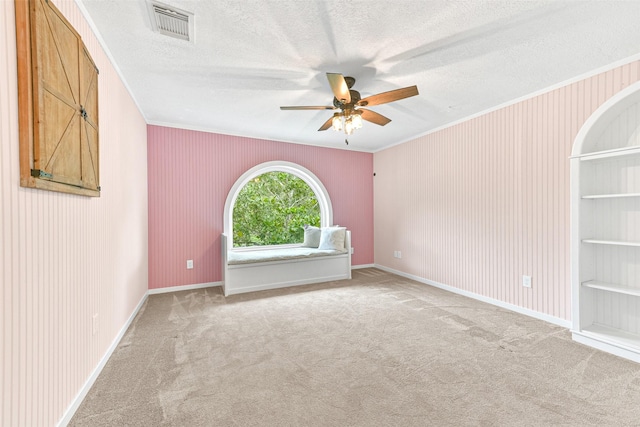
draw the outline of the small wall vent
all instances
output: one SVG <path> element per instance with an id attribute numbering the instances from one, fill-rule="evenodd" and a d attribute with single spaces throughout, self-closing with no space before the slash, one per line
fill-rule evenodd
<path id="1" fill-rule="evenodd" d="M 153 30 L 162 34 L 183 40 L 192 41 L 194 37 L 193 30 L 194 26 L 193 23 L 194 17 L 193 13 L 187 12 L 155 1 L 147 3 L 151 18 L 151 22 Z"/>

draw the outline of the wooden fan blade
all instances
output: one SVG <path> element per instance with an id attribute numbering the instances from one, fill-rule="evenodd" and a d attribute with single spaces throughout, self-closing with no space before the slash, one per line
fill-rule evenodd
<path id="1" fill-rule="evenodd" d="M 362 112 L 361 116 L 363 120 L 366 120 L 381 126 L 388 124 L 392 120 L 378 113 L 373 111 L 360 108 L 361 109 L 357 110 Z"/>
<path id="2" fill-rule="evenodd" d="M 336 73 L 326 73 L 327 77 L 333 93 L 336 99 L 341 102 L 347 104 L 351 102 L 351 97 L 350 93 L 349 88 L 342 74 Z"/>
<path id="3" fill-rule="evenodd" d="M 363 106 L 370 106 L 379 105 L 414 96 L 419 94 L 419 93 L 416 85 L 404 88 L 381 93 L 367 97 L 359 101 L 356 105 Z"/>
<path id="4" fill-rule="evenodd" d="M 283 110 L 332 110 L 336 109 L 335 107 L 331 106 L 281 106 L 280 109 Z"/>
<path id="5" fill-rule="evenodd" d="M 331 117 L 317 130 L 320 131 L 324 131 L 328 129 L 332 126 L 332 123 L 333 117 Z"/>

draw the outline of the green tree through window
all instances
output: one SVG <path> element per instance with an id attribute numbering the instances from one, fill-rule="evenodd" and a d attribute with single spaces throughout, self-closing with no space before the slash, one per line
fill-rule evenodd
<path id="1" fill-rule="evenodd" d="M 313 191 L 305 181 L 290 173 L 276 171 L 263 174 L 251 180 L 240 190 L 233 208 L 233 237 L 234 247 L 302 243 L 304 236 L 303 226 L 306 224 L 320 226 L 320 210 L 318 201 Z"/>

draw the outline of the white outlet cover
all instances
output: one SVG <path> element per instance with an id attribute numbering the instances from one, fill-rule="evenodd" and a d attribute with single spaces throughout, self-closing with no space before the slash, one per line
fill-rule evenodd
<path id="1" fill-rule="evenodd" d="M 529 276 L 523 275 L 522 283 L 523 287 L 531 288 L 532 282 L 531 276 Z"/>
<path id="2" fill-rule="evenodd" d="M 187 269 L 193 269 L 194 267 L 193 260 L 187 260 Z"/>

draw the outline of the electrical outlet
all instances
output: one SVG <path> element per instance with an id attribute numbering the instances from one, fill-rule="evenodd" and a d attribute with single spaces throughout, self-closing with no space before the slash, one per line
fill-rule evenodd
<path id="1" fill-rule="evenodd" d="M 527 288 L 531 288 L 532 286 L 532 280 L 531 276 L 529 276 L 523 275 L 522 280 L 522 286 Z"/>
<path id="2" fill-rule="evenodd" d="M 397 258 L 402 258 L 402 254 L 401 251 L 397 251 L 397 256 L 398 254 Z"/>
<path id="3" fill-rule="evenodd" d="M 351 254 L 354 254 L 355 250 L 354 251 L 354 247 L 351 247 Z"/>
<path id="4" fill-rule="evenodd" d="M 186 268 L 189 269 L 193 269 L 194 267 L 193 260 L 187 260 L 187 264 Z"/>

